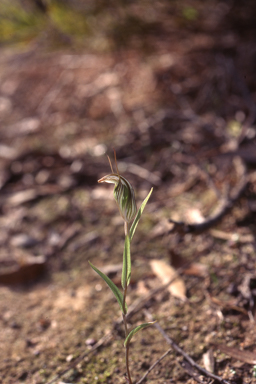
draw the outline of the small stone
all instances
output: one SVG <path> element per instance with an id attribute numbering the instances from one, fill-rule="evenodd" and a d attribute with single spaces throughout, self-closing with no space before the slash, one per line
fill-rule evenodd
<path id="1" fill-rule="evenodd" d="M 12 246 L 24 248 L 28 248 L 33 246 L 37 244 L 39 242 L 36 239 L 26 234 L 21 233 L 21 234 L 14 235 L 13 237 L 12 237 L 10 242 Z"/>
<path id="2" fill-rule="evenodd" d="M 86 340 L 85 343 L 86 345 L 91 346 L 95 344 L 96 342 L 96 340 L 92 338 L 90 338 Z"/>
<path id="3" fill-rule="evenodd" d="M 67 356 L 66 359 L 67 362 L 71 362 L 73 359 L 74 355 L 72 354 L 71 354 Z"/>
<path id="4" fill-rule="evenodd" d="M 20 324 L 19 324 L 15 321 L 13 321 L 10 323 L 10 327 L 13 329 L 20 329 L 21 328 Z"/>

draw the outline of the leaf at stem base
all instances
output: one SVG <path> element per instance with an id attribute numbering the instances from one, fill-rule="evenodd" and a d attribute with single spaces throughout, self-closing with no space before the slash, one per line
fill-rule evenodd
<path id="1" fill-rule="evenodd" d="M 124 313 L 123 306 L 123 296 L 119 289 L 118 288 L 112 281 L 112 280 L 107 277 L 104 273 L 99 270 L 89 261 L 90 266 L 94 269 L 94 270 L 107 284 L 115 296 L 117 300 L 122 312 L 125 314 L 127 313 L 127 307 L 125 304 L 125 311 Z"/>
<path id="2" fill-rule="evenodd" d="M 124 344 L 124 345 L 126 348 L 129 344 L 132 338 L 135 334 L 141 330 L 154 324 L 155 323 L 157 322 L 155 320 L 154 322 L 144 323 L 136 327 L 132 330 L 130 332 L 126 338 Z"/>

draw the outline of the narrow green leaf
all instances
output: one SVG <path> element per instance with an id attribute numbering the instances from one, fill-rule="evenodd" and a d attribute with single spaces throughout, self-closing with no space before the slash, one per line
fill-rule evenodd
<path id="1" fill-rule="evenodd" d="M 121 281 L 123 289 L 125 289 L 125 287 L 129 285 L 130 281 L 131 273 L 131 264 L 130 245 L 130 239 L 128 234 L 125 239 L 125 242 L 123 254 L 123 263 L 122 276 Z"/>
<path id="2" fill-rule="evenodd" d="M 157 321 L 153 321 L 155 322 L 144 323 L 136 327 L 132 330 L 130 332 L 126 338 L 124 344 L 125 347 L 129 344 L 132 338 L 135 334 L 141 330 L 154 324 Z"/>
<path id="3" fill-rule="evenodd" d="M 130 240 L 132 240 L 134 234 L 139 221 L 145 207 L 150 197 L 153 190 L 153 188 L 152 187 L 149 193 L 141 205 L 131 226 L 130 231 Z"/>
<path id="4" fill-rule="evenodd" d="M 116 285 L 103 273 L 99 270 L 89 261 L 90 266 L 94 269 L 95 272 L 99 274 L 99 275 L 107 284 L 115 296 L 118 302 L 122 312 L 125 314 L 127 313 L 127 306 L 125 307 L 125 311 L 124 313 L 123 306 L 123 296 L 122 294 Z"/>

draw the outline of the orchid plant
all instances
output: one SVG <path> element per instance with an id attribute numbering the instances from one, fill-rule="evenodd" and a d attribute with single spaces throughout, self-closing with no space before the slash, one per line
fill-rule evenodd
<path id="1" fill-rule="evenodd" d="M 116 169 L 117 173 L 114 173 L 109 156 L 108 159 L 112 173 L 98 180 L 99 183 L 112 183 L 115 185 L 114 190 L 114 197 L 118 206 L 120 214 L 124 221 L 124 228 L 125 236 L 123 256 L 123 262 L 121 282 L 123 292 L 120 291 L 118 287 L 114 284 L 112 280 L 98 269 L 90 262 L 89 263 L 94 270 L 107 284 L 116 298 L 122 312 L 122 316 L 125 330 L 125 342 L 124 340 L 126 367 L 127 375 L 126 379 L 129 384 L 133 384 L 129 367 L 129 351 L 130 343 L 134 335 L 141 330 L 155 323 L 154 322 L 144 323 L 130 330 L 128 329 L 127 318 L 128 308 L 126 302 L 127 291 L 131 277 L 131 260 L 130 245 L 139 221 L 145 207 L 153 190 L 153 187 L 137 211 L 134 191 L 132 186 L 127 179 L 120 175 L 117 164 L 116 153 L 114 150 Z M 133 221 L 129 229 L 129 223 L 133 220 Z"/>

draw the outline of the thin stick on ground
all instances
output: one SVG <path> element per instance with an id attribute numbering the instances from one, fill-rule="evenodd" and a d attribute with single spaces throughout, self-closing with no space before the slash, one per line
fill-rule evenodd
<path id="1" fill-rule="evenodd" d="M 168 344 L 171 345 L 174 350 L 183 356 L 186 360 L 192 367 L 197 369 L 199 372 L 205 376 L 218 381 L 219 383 L 224 384 L 230 384 L 229 382 L 222 378 L 208 371 L 200 366 L 185 352 L 167 335 L 161 326 L 157 323 L 155 323 L 154 326 L 162 335 Z M 146 316 L 150 321 L 154 320 L 151 314 L 146 310 L 144 310 L 144 312 Z"/>
<path id="2" fill-rule="evenodd" d="M 194 372 L 193 368 L 188 362 L 183 360 L 182 362 L 178 361 L 178 363 L 181 367 L 184 370 L 196 381 L 200 384 L 205 384 L 205 381 L 201 380 L 198 373 L 196 372 Z M 215 381 L 214 379 L 213 381 Z M 208 384 L 210 384 L 209 382 Z"/>
<path id="3" fill-rule="evenodd" d="M 173 351 L 173 348 L 171 348 L 165 352 L 160 358 L 156 360 L 154 364 L 151 365 L 151 366 L 146 372 L 143 376 L 136 384 L 141 384 L 148 375 L 155 367 L 158 364 L 171 352 Z"/>

